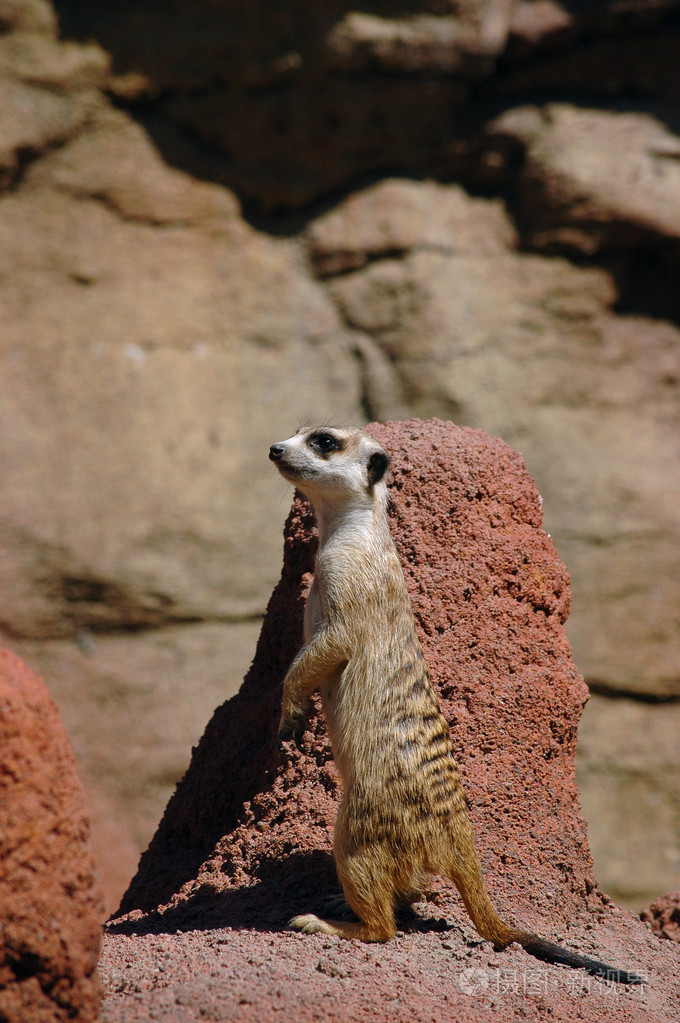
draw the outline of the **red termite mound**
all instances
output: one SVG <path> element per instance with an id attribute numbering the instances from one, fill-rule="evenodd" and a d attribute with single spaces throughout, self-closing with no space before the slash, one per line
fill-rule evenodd
<path id="1" fill-rule="evenodd" d="M 70 1020 L 85 1023 L 99 1019 L 100 989 L 95 971 L 100 943 L 102 904 L 89 845 L 89 825 L 85 810 L 84 794 L 76 774 L 75 760 L 66 731 L 45 685 L 14 654 L 0 648 L 0 1020 L 4 1023 L 49 1023 Z"/>
<path id="2" fill-rule="evenodd" d="M 568 576 L 541 525 L 541 500 L 519 454 L 481 432 L 434 420 L 368 427 L 391 455 L 391 523 L 404 568 L 428 665 L 448 719 L 471 806 L 480 852 L 494 896 L 506 915 L 531 927 L 554 930 L 555 924 L 602 907 L 594 892 L 585 826 L 579 811 L 573 759 L 579 716 L 588 693 L 572 662 L 563 626 L 569 610 Z M 322 718 L 312 717 L 302 751 L 281 764 L 273 744 L 283 676 L 301 641 L 301 618 L 316 544 L 310 508 L 297 497 L 286 526 L 283 575 L 270 601 L 254 662 L 238 695 L 215 712 L 120 908 L 122 913 L 168 906 L 179 921 L 192 916 L 282 924 L 291 910 L 311 904 L 334 883 L 330 837 L 339 794 Z M 443 907 L 458 907 L 457 897 L 450 891 Z"/>

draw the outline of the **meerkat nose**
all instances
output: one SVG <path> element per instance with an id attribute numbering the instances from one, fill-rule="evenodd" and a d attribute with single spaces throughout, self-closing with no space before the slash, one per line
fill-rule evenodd
<path id="1" fill-rule="evenodd" d="M 276 461 L 280 460 L 285 452 L 285 446 L 282 444 L 275 444 L 270 446 L 269 453 L 269 457 L 272 461 Z"/>

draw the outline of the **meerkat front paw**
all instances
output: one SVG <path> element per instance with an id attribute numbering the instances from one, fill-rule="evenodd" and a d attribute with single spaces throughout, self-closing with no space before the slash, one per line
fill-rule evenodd
<path id="1" fill-rule="evenodd" d="M 279 726 L 277 737 L 277 747 L 281 752 L 283 743 L 293 739 L 297 747 L 300 748 L 301 742 L 306 726 L 306 715 L 302 710 L 291 716 L 282 717 Z"/>
<path id="2" fill-rule="evenodd" d="M 292 928 L 308 934 L 319 933 L 332 933 L 325 921 L 313 914 L 305 914 L 294 917 L 289 921 L 288 926 Z"/>

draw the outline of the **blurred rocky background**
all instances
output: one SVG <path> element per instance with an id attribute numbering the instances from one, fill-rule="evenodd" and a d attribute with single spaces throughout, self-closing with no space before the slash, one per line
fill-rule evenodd
<path id="1" fill-rule="evenodd" d="M 214 707 L 237 689 L 252 657 L 263 610 L 281 569 L 282 529 L 292 494 L 267 464 L 267 447 L 309 419 L 354 422 L 432 415 L 483 428 L 521 450 L 544 498 L 545 524 L 572 575 L 573 607 L 568 626 L 574 657 L 593 693 L 581 723 L 579 776 L 598 878 L 615 900 L 634 910 L 680 883 L 680 0 L 404 0 L 397 2 L 198 0 L 103 2 L 0 0 L 0 637 L 46 679 L 70 731 L 94 820 L 96 854 L 113 911 Z"/>

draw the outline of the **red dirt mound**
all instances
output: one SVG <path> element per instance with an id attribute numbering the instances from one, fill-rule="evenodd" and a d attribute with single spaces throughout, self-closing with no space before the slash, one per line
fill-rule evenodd
<path id="1" fill-rule="evenodd" d="M 658 898 L 641 912 L 641 919 L 645 922 L 649 923 L 653 932 L 660 936 L 676 942 L 680 942 L 680 891 L 665 894 Z"/>

